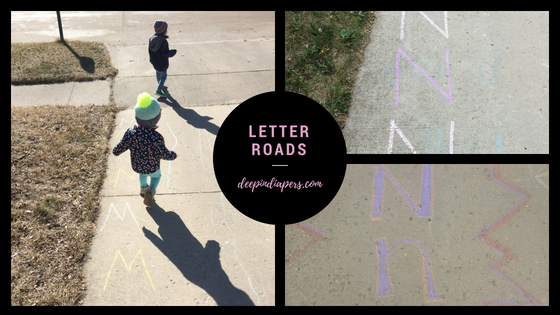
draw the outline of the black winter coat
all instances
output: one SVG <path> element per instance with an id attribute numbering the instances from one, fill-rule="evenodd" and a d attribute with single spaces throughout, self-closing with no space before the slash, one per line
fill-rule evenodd
<path id="1" fill-rule="evenodd" d="M 173 57 L 177 51 L 169 49 L 167 40 L 168 36 L 159 34 L 155 34 L 150 37 L 149 42 L 149 49 L 150 61 L 156 71 L 162 72 L 167 70 L 169 66 L 169 62 L 168 58 Z"/>

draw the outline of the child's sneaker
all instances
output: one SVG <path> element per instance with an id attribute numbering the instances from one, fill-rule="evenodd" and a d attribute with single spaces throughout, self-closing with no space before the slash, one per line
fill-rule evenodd
<path id="1" fill-rule="evenodd" d="M 149 187 L 148 184 L 147 186 L 141 187 L 140 194 L 141 197 L 144 197 Z"/>
<path id="2" fill-rule="evenodd" d="M 154 189 L 150 187 L 146 192 L 144 198 L 144 204 L 149 207 L 151 207 L 152 206 L 153 198 L 154 197 L 156 192 L 155 189 Z"/>
<path id="3" fill-rule="evenodd" d="M 165 93 L 164 92 L 160 90 L 156 90 L 155 93 L 157 95 L 161 97 L 167 98 L 165 97 L 167 97 Z"/>

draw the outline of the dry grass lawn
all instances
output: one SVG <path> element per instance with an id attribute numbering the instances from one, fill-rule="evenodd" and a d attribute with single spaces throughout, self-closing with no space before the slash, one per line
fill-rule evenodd
<path id="1" fill-rule="evenodd" d="M 99 192 L 105 176 L 109 140 L 112 133 L 117 110 L 114 105 L 100 106 L 51 106 L 11 108 L 11 305 L 78 305 L 86 291 L 85 280 L 81 270 L 95 231 L 94 223 L 99 210 Z"/>
<path id="2" fill-rule="evenodd" d="M 11 83 L 15 85 L 20 84 L 45 84 L 60 83 L 74 81 L 82 81 L 103 80 L 116 75 L 118 71 L 111 63 L 108 51 L 104 44 L 99 42 L 69 41 L 63 44 L 60 40 L 55 42 L 33 43 L 11 43 Z"/>
<path id="3" fill-rule="evenodd" d="M 59 106 L 11 107 L 11 305 L 80 305 L 87 290 L 82 268 L 90 248 L 95 229 L 95 223 L 99 210 L 99 194 L 106 172 L 107 156 L 109 152 L 108 142 L 113 132 L 114 122 L 118 109 L 111 100 L 110 105 L 98 106 Z M 95 42 L 69 41 L 65 43 L 58 41 L 43 43 L 11 43 L 11 84 L 46 84 L 79 81 L 102 80 L 116 76 L 117 71 L 111 63 L 108 51 L 103 43 Z"/>

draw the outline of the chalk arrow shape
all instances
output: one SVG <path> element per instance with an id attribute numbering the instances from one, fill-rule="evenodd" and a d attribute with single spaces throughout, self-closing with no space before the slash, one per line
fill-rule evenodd
<path id="1" fill-rule="evenodd" d="M 310 243 L 301 250 L 285 261 L 285 266 L 292 262 L 296 259 L 300 257 L 300 256 L 311 248 L 323 242 L 326 237 L 325 233 L 317 230 L 307 225 L 302 222 L 292 225 L 301 229 L 306 233 L 314 238 Z"/>

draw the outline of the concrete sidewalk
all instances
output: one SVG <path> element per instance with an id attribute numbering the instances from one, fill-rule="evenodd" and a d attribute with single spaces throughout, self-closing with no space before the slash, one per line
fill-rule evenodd
<path id="1" fill-rule="evenodd" d="M 84 305 L 275 305 L 274 226 L 259 223 L 240 214 L 223 196 L 215 180 L 212 164 L 212 151 L 215 138 L 221 124 L 230 112 L 241 102 L 257 94 L 274 90 L 274 12 L 61 12 L 65 40 L 101 41 L 107 45 L 113 65 L 120 70 L 113 84 L 113 94 L 116 105 L 131 107 L 118 113 L 115 131 L 110 141 L 111 148 L 118 143 L 126 130 L 134 124 L 134 107 L 138 94 L 145 91 L 153 95 L 157 85 L 154 68 L 149 64 L 147 43 L 156 19 L 168 21 L 169 48 L 179 50 L 171 60 L 165 89 L 170 97 L 159 100 L 163 110 L 158 130 L 164 136 L 167 148 L 178 153 L 176 161 L 161 161 L 162 176 L 153 207 L 146 209 L 139 194 L 138 175 L 131 169 L 129 150 L 118 157 L 109 154 L 107 174 L 101 193 L 101 209 L 97 225 L 97 232 L 85 268 L 88 290 Z M 12 106 L 51 104 L 72 105 L 107 104 L 111 90 L 107 81 L 12 87 Z M 56 13 L 52 12 L 12 12 L 12 42 L 52 41 L 58 37 Z"/>
<path id="2" fill-rule="evenodd" d="M 153 33 L 153 22 L 157 19 L 164 19 L 170 24 L 168 31 L 170 48 L 179 50 L 177 55 L 171 59 L 166 85 L 180 106 L 202 106 L 239 103 L 257 94 L 274 89 L 274 12 L 158 12 L 156 17 L 150 12 L 62 12 L 61 16 L 65 40 L 99 41 L 105 43 L 109 51 L 112 63 L 119 69 L 114 85 L 114 100 L 117 105 L 133 106 L 139 90 L 153 94 L 157 85 L 153 68 L 149 61 L 147 44 L 149 36 Z M 109 103 L 110 85 L 108 81 L 74 82 L 60 84 L 11 86 L 11 106 L 58 105 L 101 105 Z M 12 12 L 11 35 L 12 42 L 44 42 L 57 40 L 59 35 L 55 11 L 39 12 Z"/>
<path id="3" fill-rule="evenodd" d="M 24 85 L 11 86 L 11 106 L 15 107 L 26 106 L 51 105 L 72 105 L 76 106 L 83 105 L 100 105 L 109 104 L 110 96 L 110 84 L 109 80 L 99 80 L 90 82 L 73 82 L 58 84 Z"/>
<path id="4" fill-rule="evenodd" d="M 164 103 L 158 130 L 166 140 L 166 146 L 178 154 L 176 161 L 161 161 L 162 177 L 156 193 L 154 206 L 148 209 L 139 195 L 138 175 L 131 170 L 129 151 L 118 157 L 109 156 L 107 178 L 102 190 L 101 211 L 97 225 L 97 233 L 86 268 L 88 279 L 88 293 L 84 305 L 274 305 L 274 227 L 256 222 L 239 213 L 223 196 L 214 177 L 212 163 L 212 149 L 217 130 L 227 115 L 237 105 L 208 106 L 192 109 L 180 107 L 171 108 Z M 127 128 L 133 124 L 134 112 L 132 107 L 119 113 L 117 117 L 117 127 L 110 143 L 112 147 L 118 143 Z"/>
<path id="5" fill-rule="evenodd" d="M 483 165 L 348 165 L 345 179 L 335 199 L 319 214 L 301 223 L 286 226 L 285 269 L 286 273 L 285 302 L 290 305 L 550 305 L 549 286 L 549 165 Z"/>
<path id="6" fill-rule="evenodd" d="M 373 25 L 371 40 L 364 53 L 364 58 L 353 93 L 351 109 L 344 133 L 349 154 L 426 153 L 462 153 L 466 154 L 523 153 L 549 154 L 549 12 L 460 12 L 376 11 L 377 20 Z"/>

